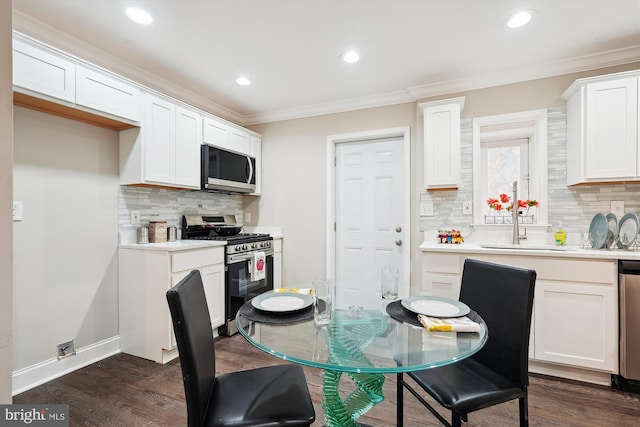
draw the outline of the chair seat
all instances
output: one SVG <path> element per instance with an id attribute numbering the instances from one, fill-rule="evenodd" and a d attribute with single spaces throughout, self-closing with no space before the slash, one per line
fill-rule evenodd
<path id="1" fill-rule="evenodd" d="M 469 358 L 453 364 L 421 371 L 409 372 L 408 375 L 412 378 L 444 407 L 450 410 L 457 410 L 464 413 L 470 412 L 521 397 L 525 392 L 520 386 L 473 359 Z"/>
<path id="2" fill-rule="evenodd" d="M 211 399 L 204 422 L 204 426 L 261 427 L 292 426 L 309 426 L 315 419 L 314 409 L 308 393 L 308 388 L 302 367 L 298 365 L 279 365 L 244 371 L 235 372 L 215 377 Z"/>

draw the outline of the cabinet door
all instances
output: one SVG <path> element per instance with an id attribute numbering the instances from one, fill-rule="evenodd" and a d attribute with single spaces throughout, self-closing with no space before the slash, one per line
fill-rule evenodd
<path id="1" fill-rule="evenodd" d="M 138 88 L 133 85 L 103 73 L 81 66 L 77 66 L 76 73 L 76 103 L 93 109 L 135 121 L 139 121 L 141 108 L 140 99 L 140 92 Z"/>
<path id="2" fill-rule="evenodd" d="M 214 145 L 223 148 L 229 148 L 227 144 L 228 131 L 228 127 L 223 123 L 216 121 L 209 117 L 204 117 L 203 134 L 203 142 Z"/>
<path id="3" fill-rule="evenodd" d="M 224 324 L 225 318 L 225 308 L 224 304 L 225 294 L 224 271 L 224 264 L 218 264 L 210 266 L 204 267 L 200 269 L 201 274 L 209 311 L 212 328 L 215 329 Z"/>
<path id="4" fill-rule="evenodd" d="M 457 102 L 448 104 L 428 106 L 428 104 L 420 104 L 424 109 L 424 147 L 425 189 L 449 188 L 458 188 L 461 182 L 460 167 L 460 106 Z"/>
<path id="5" fill-rule="evenodd" d="M 250 154 L 251 150 L 250 135 L 246 132 L 236 128 L 230 127 L 228 133 L 227 143 L 229 148 L 234 151 L 244 154 Z"/>
<path id="6" fill-rule="evenodd" d="M 255 158 L 256 162 L 256 166 L 254 171 L 255 177 L 256 187 L 253 193 L 250 194 L 257 195 L 261 195 L 261 180 L 262 172 L 261 149 L 261 145 L 262 141 L 260 137 L 251 134 L 251 146 L 250 155 Z"/>
<path id="7" fill-rule="evenodd" d="M 460 281 L 461 277 L 458 275 L 450 275 L 426 273 L 423 279 L 423 291 L 426 295 L 440 297 L 457 300 L 459 299 L 460 291 Z"/>
<path id="8" fill-rule="evenodd" d="M 75 102 L 75 76 L 76 68 L 75 64 L 59 56 L 34 47 L 18 40 L 13 40 L 13 85 L 70 102 Z"/>
<path id="9" fill-rule="evenodd" d="M 638 115 L 638 77 L 633 77 L 624 79 L 594 83 L 588 85 L 586 91 L 586 112 L 585 133 L 586 137 L 585 178 L 591 180 L 617 178 L 632 178 L 638 176 L 637 164 L 638 160 L 638 141 L 637 137 Z"/>
<path id="10" fill-rule="evenodd" d="M 176 175 L 175 166 L 175 154 L 176 150 L 175 141 L 175 105 L 168 101 L 151 95 L 147 95 L 145 105 L 145 117 L 143 125 L 145 148 L 144 152 L 145 180 L 165 184 L 174 184 Z"/>
<path id="11" fill-rule="evenodd" d="M 176 108 L 176 150 L 175 155 L 176 167 L 176 183 L 182 187 L 200 189 L 200 168 L 201 158 L 200 149 L 202 138 L 202 116 L 197 112 L 180 107 Z"/>
<path id="12" fill-rule="evenodd" d="M 579 284 L 568 282 L 555 282 L 537 279 L 535 294 L 535 330 L 535 359 L 540 360 L 613 372 L 617 371 L 617 320 L 615 287 L 611 285 Z"/>

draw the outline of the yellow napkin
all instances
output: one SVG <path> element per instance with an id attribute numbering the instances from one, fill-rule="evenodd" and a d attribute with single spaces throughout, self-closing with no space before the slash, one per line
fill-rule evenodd
<path id="1" fill-rule="evenodd" d="M 440 318 L 430 317 L 422 314 L 418 315 L 418 319 L 423 326 L 430 332 L 440 331 L 449 332 L 480 332 L 480 325 L 467 317 L 449 318 Z"/>
<path id="2" fill-rule="evenodd" d="M 274 289 L 274 291 L 275 292 L 298 293 L 309 295 L 312 295 L 312 289 L 310 288 L 278 288 Z"/>

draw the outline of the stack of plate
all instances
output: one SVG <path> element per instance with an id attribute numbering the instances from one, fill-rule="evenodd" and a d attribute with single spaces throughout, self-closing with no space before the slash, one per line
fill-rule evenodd
<path id="1" fill-rule="evenodd" d="M 589 229 L 593 249 L 600 249 L 611 248 L 615 241 L 618 248 L 622 249 L 626 249 L 633 245 L 638 237 L 639 225 L 639 220 L 636 214 L 630 213 L 626 214 L 618 221 L 616 216 L 612 212 L 606 215 L 599 213 L 593 217 Z"/>

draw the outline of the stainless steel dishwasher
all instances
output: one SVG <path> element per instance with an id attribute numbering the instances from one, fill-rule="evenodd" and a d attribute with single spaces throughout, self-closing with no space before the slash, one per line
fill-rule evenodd
<path id="1" fill-rule="evenodd" d="M 622 260 L 619 263 L 619 329 L 620 333 L 619 348 L 619 375 L 612 375 L 612 386 L 621 390 L 640 393 L 640 275 L 640 261 Z"/>

